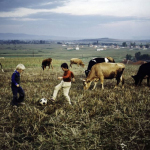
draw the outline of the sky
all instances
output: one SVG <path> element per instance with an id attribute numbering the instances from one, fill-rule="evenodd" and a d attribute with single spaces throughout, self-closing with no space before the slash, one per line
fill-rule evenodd
<path id="1" fill-rule="evenodd" d="M 0 33 L 20 33 L 36 35 L 40 35 L 55 36 L 77 38 L 103 38 L 126 39 L 150 39 L 150 0 L 23 0 L 0 0 Z"/>

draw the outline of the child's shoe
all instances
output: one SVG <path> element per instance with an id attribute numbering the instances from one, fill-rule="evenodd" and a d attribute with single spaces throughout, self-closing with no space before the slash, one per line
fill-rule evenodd
<path id="1" fill-rule="evenodd" d="M 50 99 L 53 104 L 54 102 L 56 101 L 52 98 Z"/>
<path id="2" fill-rule="evenodd" d="M 21 105 L 25 105 L 25 103 L 23 102 L 18 103 Z"/>

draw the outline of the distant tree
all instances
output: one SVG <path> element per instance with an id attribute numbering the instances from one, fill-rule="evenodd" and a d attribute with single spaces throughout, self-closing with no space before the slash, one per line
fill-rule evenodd
<path id="1" fill-rule="evenodd" d="M 150 55 L 146 54 L 144 54 L 140 56 L 140 59 L 143 60 L 150 60 Z"/>
<path id="2" fill-rule="evenodd" d="M 123 47 L 127 47 L 127 43 L 125 42 L 123 42 L 122 45 Z"/>
<path id="3" fill-rule="evenodd" d="M 130 46 L 131 46 L 135 47 L 136 45 L 135 41 L 133 44 L 131 41 Z"/>
<path id="4" fill-rule="evenodd" d="M 141 54 L 142 53 L 139 52 L 135 53 L 135 56 L 136 60 L 150 60 L 150 55 L 146 54 L 141 55 Z"/>
<path id="5" fill-rule="evenodd" d="M 57 42 L 57 44 L 63 44 L 61 42 Z"/>
<path id="6" fill-rule="evenodd" d="M 135 52 L 135 56 L 136 60 L 140 60 L 141 52 L 137 52 L 136 54 Z"/>
<path id="7" fill-rule="evenodd" d="M 140 46 L 141 49 L 143 46 L 142 42 L 139 46 Z"/>
<path id="8" fill-rule="evenodd" d="M 94 45 L 95 45 L 99 44 L 96 42 L 91 43 Z"/>
<path id="9" fill-rule="evenodd" d="M 127 53 L 126 58 L 127 60 L 131 60 L 132 58 L 132 56 L 128 54 Z"/>
<path id="10" fill-rule="evenodd" d="M 150 47 L 150 44 L 146 44 L 145 47 L 148 48 Z"/>

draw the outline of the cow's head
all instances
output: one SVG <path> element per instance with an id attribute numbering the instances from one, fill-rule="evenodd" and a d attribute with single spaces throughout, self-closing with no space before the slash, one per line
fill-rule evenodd
<path id="1" fill-rule="evenodd" d="M 80 65 L 84 68 L 85 65 L 83 63 Z"/>
<path id="2" fill-rule="evenodd" d="M 134 80 L 135 82 L 136 87 L 137 86 L 139 82 L 139 77 L 136 75 L 132 76 L 131 76 Z"/>
<path id="3" fill-rule="evenodd" d="M 111 57 L 105 57 L 110 61 L 108 62 L 112 62 L 115 63 L 114 59 Z"/>
<path id="4" fill-rule="evenodd" d="M 85 80 L 83 80 L 83 86 L 84 90 L 88 90 L 91 84 L 91 81 Z"/>
<path id="5" fill-rule="evenodd" d="M 86 77 L 87 77 L 90 71 L 91 70 L 85 70 L 85 73 Z"/>

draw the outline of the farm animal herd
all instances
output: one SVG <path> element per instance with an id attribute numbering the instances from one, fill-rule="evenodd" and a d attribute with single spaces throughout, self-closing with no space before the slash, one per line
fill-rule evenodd
<path id="1" fill-rule="evenodd" d="M 130 63 L 130 61 L 127 62 L 126 60 L 120 63 L 115 63 L 114 59 L 111 57 L 107 57 L 103 58 L 94 58 L 89 61 L 88 65 L 87 70 L 85 70 L 86 79 L 83 80 L 83 85 L 84 89 L 89 89 L 90 86 L 92 82 L 94 82 L 94 86 L 93 89 L 95 89 L 97 82 L 100 80 L 102 87 L 103 90 L 104 88 L 103 83 L 105 78 L 106 79 L 111 79 L 116 78 L 117 82 L 115 86 L 116 89 L 117 87 L 121 80 L 122 84 L 122 89 L 124 86 L 124 81 L 123 72 L 125 68 L 125 64 L 141 64 L 138 71 L 136 75 L 132 76 L 131 76 L 134 80 L 135 81 L 135 85 L 140 85 L 143 79 L 146 78 L 147 78 L 147 84 L 149 87 L 150 71 L 150 62 L 140 61 L 139 61 L 135 63 Z M 51 67 L 53 70 L 52 62 L 52 58 L 47 58 L 49 59 L 44 59 L 42 62 L 42 66 L 43 72 L 46 68 L 46 66 Z M 72 67 L 72 64 L 77 64 L 79 67 L 79 65 L 83 67 L 85 66 L 81 59 L 77 58 L 74 58 L 70 59 L 70 67 Z M 1 62 L 0 64 L 2 71 L 4 73 Z"/>
<path id="2" fill-rule="evenodd" d="M 122 89 L 124 86 L 124 81 L 123 72 L 125 68 L 125 64 L 123 63 L 115 63 L 115 60 L 111 57 L 106 57 L 104 58 L 94 58 L 89 61 L 88 65 L 87 70 L 85 70 L 86 79 L 82 81 L 84 82 L 83 83 L 84 89 L 89 89 L 90 86 L 93 80 L 94 84 L 93 91 L 96 87 L 96 85 L 99 80 L 100 80 L 102 87 L 103 90 L 104 88 L 103 84 L 104 80 L 105 79 L 111 79 L 116 78 L 117 82 L 117 83 L 115 86 L 116 89 L 121 80 L 122 84 Z M 142 64 L 139 69 L 137 75 L 131 77 L 135 80 L 135 85 L 140 85 L 143 79 L 146 78 L 147 78 L 147 85 L 149 85 L 150 71 L 150 63 L 147 63 L 143 61 L 139 61 L 136 63 L 133 64 Z M 77 58 L 74 58 L 70 59 L 70 67 L 72 67 L 72 64 L 77 64 L 79 67 L 79 65 L 83 67 L 85 66 L 81 59 Z M 50 64 L 52 67 L 52 60 L 53 59 L 49 58 L 42 61 L 42 68 L 44 68 L 43 71 L 48 65 L 50 69 Z"/>

